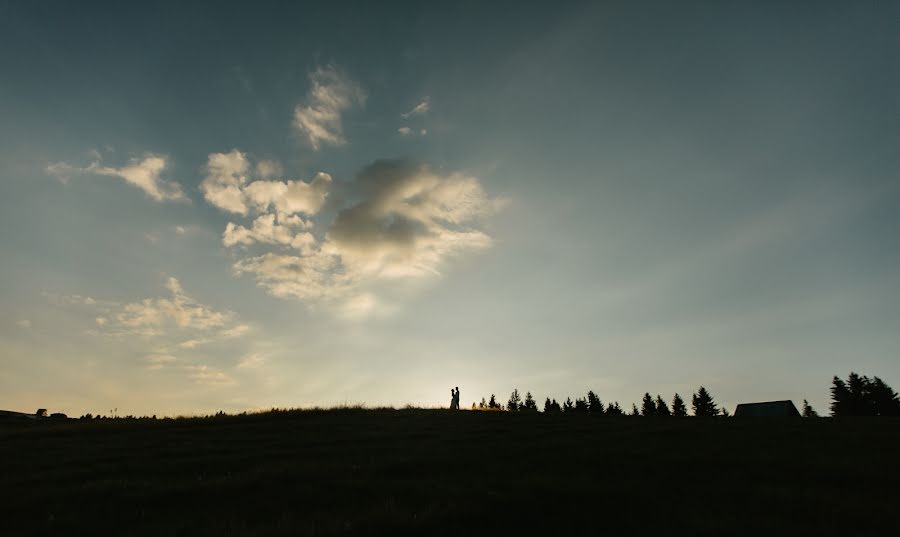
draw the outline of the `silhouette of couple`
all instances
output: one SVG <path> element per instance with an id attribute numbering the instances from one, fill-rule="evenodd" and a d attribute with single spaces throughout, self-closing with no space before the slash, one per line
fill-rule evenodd
<path id="1" fill-rule="evenodd" d="M 459 388 L 457 387 L 451 389 L 451 397 L 450 410 L 459 410 L 459 403 L 460 399 Z"/>

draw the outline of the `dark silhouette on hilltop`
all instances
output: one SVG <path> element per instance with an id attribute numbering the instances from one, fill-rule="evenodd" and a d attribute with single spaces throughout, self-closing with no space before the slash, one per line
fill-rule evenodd
<path id="1" fill-rule="evenodd" d="M 684 401 L 678 393 L 676 393 L 673 398 L 672 405 L 672 416 L 677 417 L 685 417 L 688 415 L 686 406 Z"/>
<path id="2" fill-rule="evenodd" d="M 507 405 L 507 410 L 512 412 L 519 411 L 521 406 L 521 399 L 518 390 L 514 389 L 509 398 Z"/>
<path id="3" fill-rule="evenodd" d="M 780 401 L 775 401 L 752 403 L 746 403 L 738 404 L 735 410 L 735 417 L 800 417 L 801 415 L 791 400 L 782 400 Z"/>
<path id="4" fill-rule="evenodd" d="M 877 376 L 870 379 L 866 376 L 861 376 L 851 371 L 846 383 L 837 376 L 833 377 L 831 392 L 831 412 L 834 417 L 859 416 L 900 416 L 900 399 L 895 391 Z"/>
<path id="5" fill-rule="evenodd" d="M 818 413 L 816 412 L 806 399 L 804 399 L 802 407 L 801 412 L 802 417 L 806 418 L 810 418 L 819 417 Z"/>
<path id="6" fill-rule="evenodd" d="M 720 412 L 711 395 L 702 385 L 694 395 L 693 393 L 692 402 L 692 407 L 695 417 L 706 417 L 717 416 Z"/>

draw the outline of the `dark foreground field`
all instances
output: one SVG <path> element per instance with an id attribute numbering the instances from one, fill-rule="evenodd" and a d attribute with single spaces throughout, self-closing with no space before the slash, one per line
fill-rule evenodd
<path id="1" fill-rule="evenodd" d="M 318 535 L 483 535 L 487 534 L 598 535 L 898 535 L 900 531 L 900 464 L 898 460 L 899 421 L 887 419 L 835 421 L 827 419 L 663 419 L 415 410 L 346 410 L 275 413 L 224 418 L 134 422 L 0 423 L 0 535 L 163 535 L 167 536 Z"/>

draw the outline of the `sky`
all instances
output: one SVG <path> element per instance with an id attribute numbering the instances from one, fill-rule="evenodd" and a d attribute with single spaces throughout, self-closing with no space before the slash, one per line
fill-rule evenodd
<path id="1" fill-rule="evenodd" d="M 447 406 L 452 386 L 459 386 L 463 407 L 494 393 L 504 402 L 512 389 L 561 400 L 593 392 L 628 409 L 646 393 L 688 397 L 702 384 L 730 411 L 739 402 L 790 399 L 827 411 L 830 378 L 858 371 L 900 386 L 900 5 L 891 2 L 677 3 L 574 2 L 555 3 L 229 3 L 5 2 L 0 8 L 0 407 L 13 410 L 172 415 L 335 404 Z"/>

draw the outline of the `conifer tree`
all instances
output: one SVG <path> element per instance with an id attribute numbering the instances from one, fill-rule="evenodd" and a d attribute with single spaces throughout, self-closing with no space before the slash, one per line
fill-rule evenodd
<path id="1" fill-rule="evenodd" d="M 642 400 L 641 415 L 647 417 L 656 415 L 656 406 L 653 399 L 647 391 Z"/>
<path id="2" fill-rule="evenodd" d="M 521 399 L 518 390 L 514 389 L 508 401 L 507 406 L 507 411 L 516 411 L 520 410 L 521 404 Z"/>
<path id="3" fill-rule="evenodd" d="M 640 413 L 636 405 L 633 402 L 631 414 L 628 415 L 635 416 L 640 416 Z"/>
<path id="4" fill-rule="evenodd" d="M 575 403 L 574 409 L 576 412 L 585 413 L 589 412 L 589 407 L 586 399 L 582 398 L 576 398 Z"/>
<path id="5" fill-rule="evenodd" d="M 719 410 L 708 391 L 701 385 L 697 393 L 693 394 L 692 401 L 692 408 L 695 416 L 700 417 L 704 417 L 715 416 L 719 414 Z"/>
<path id="6" fill-rule="evenodd" d="M 543 411 L 543 412 L 547 413 L 552 411 L 552 406 L 551 401 L 549 397 L 547 397 L 544 404 Z"/>
<path id="7" fill-rule="evenodd" d="M 587 400 L 588 408 L 589 412 L 594 413 L 603 414 L 604 410 L 603 403 L 599 398 L 593 391 L 589 391 L 587 395 Z"/>
<path id="8" fill-rule="evenodd" d="M 656 400 L 656 415 L 659 416 L 667 417 L 671 415 L 670 409 L 666 403 L 658 393 Z"/>
<path id="9" fill-rule="evenodd" d="M 538 409 L 537 405 L 530 391 L 526 393 L 526 396 L 521 406 L 521 410 L 526 411 L 537 411 Z"/>
<path id="10" fill-rule="evenodd" d="M 808 402 L 805 398 L 803 401 L 802 409 L 801 413 L 802 417 L 807 418 L 818 417 L 818 414 Z"/>
<path id="11" fill-rule="evenodd" d="M 499 409 L 500 405 L 496 402 L 495 394 L 491 394 L 488 404 L 488 408 L 491 409 Z"/>
<path id="12" fill-rule="evenodd" d="M 687 411 L 686 406 L 683 400 L 680 395 L 676 393 L 673 398 L 672 405 L 672 415 L 676 417 L 683 417 L 687 416 Z"/>
<path id="13" fill-rule="evenodd" d="M 567 398 L 563 405 L 562 410 L 564 412 L 570 412 L 574 410 L 574 405 L 570 397 L 567 397 Z"/>
<path id="14" fill-rule="evenodd" d="M 896 392 L 876 375 L 872 380 L 869 387 L 869 395 L 872 401 L 872 405 L 874 408 L 874 414 L 878 416 L 900 416 L 900 398 Z"/>

